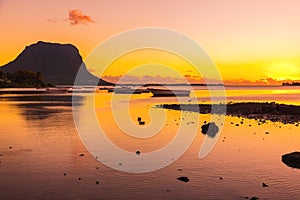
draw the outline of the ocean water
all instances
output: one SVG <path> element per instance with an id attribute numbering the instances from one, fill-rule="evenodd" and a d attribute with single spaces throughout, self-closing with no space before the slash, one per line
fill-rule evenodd
<path id="1" fill-rule="evenodd" d="M 1 199 L 191 199 L 242 199 L 255 196 L 261 199 L 297 199 L 300 195 L 300 170 L 290 168 L 281 162 L 281 155 L 295 151 L 300 151 L 300 127 L 293 124 L 285 124 L 270 122 L 260 124 L 254 120 L 226 116 L 223 120 L 222 116 L 214 116 L 162 109 L 154 106 L 165 103 L 189 102 L 190 98 L 184 97 L 177 99 L 173 97 L 163 98 L 151 98 L 151 94 L 117 95 L 99 91 L 95 94 L 77 94 L 72 111 L 72 94 L 48 95 L 43 94 L 29 95 L 19 95 L 9 94 L 0 96 L 0 191 Z M 101 148 L 101 152 L 90 152 L 90 146 L 83 139 L 84 135 L 90 136 L 93 132 L 93 115 L 97 120 L 97 126 L 100 126 L 106 137 L 114 145 L 131 155 L 134 161 L 152 152 L 160 151 L 172 142 L 182 127 L 184 137 L 193 139 L 185 150 L 181 145 L 185 140 L 179 140 L 167 155 L 155 157 L 150 165 L 162 165 L 166 160 L 171 158 L 167 165 L 157 170 L 144 173 L 129 173 L 130 168 L 126 156 L 116 158 L 111 148 L 103 145 L 103 141 L 95 141 Z M 226 92 L 227 101 L 241 102 L 245 101 L 276 102 L 299 105 L 300 101 L 300 90 L 296 87 L 227 87 Z M 223 126 L 215 145 L 207 156 L 199 158 L 199 150 L 207 138 L 201 132 L 200 127 L 204 122 L 212 120 Z M 209 92 L 205 88 L 197 87 L 194 96 L 200 102 L 210 102 Z M 187 176 L 190 181 L 186 183 L 176 179 L 181 176 Z M 146 125 L 138 125 L 137 117 L 141 117 Z M 141 163 L 137 161 L 135 172 L 139 170 Z M 86 129 L 79 129 L 82 124 L 89 125 Z M 73 116 L 73 111 L 77 117 L 76 128 Z M 182 155 L 178 156 L 176 152 L 182 150 Z M 262 187 L 262 183 L 266 183 L 269 187 Z M 94 112 L 89 114 L 91 106 Z M 131 129 L 137 135 L 131 135 Z M 140 155 L 136 155 L 136 151 L 141 151 Z M 191 137 L 193 130 L 196 137 Z M 98 154 L 104 156 L 95 158 Z"/>

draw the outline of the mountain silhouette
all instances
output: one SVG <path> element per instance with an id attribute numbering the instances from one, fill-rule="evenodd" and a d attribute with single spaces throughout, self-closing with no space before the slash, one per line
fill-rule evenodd
<path id="1" fill-rule="evenodd" d="M 43 80 L 45 83 L 58 84 L 74 84 L 75 79 L 78 71 L 80 68 L 84 78 L 78 82 L 83 85 L 112 85 L 112 84 L 96 77 L 89 72 L 84 64 L 81 56 L 78 50 L 74 45 L 70 44 L 63 44 L 44 42 L 40 41 L 35 44 L 28 46 L 18 55 L 16 59 L 5 65 L 0 68 L 1 71 L 6 72 L 13 73 L 19 70 L 28 70 L 36 72 L 41 72 L 43 76 Z M 79 67 L 83 64 L 82 68 Z"/>

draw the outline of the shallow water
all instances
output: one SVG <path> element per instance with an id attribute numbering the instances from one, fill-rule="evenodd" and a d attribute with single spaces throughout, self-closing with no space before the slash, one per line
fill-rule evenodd
<path id="1" fill-rule="evenodd" d="M 129 109 L 130 119 L 125 118 L 128 95 L 117 95 L 113 97 L 110 93 L 97 93 L 95 99 L 95 110 L 98 122 L 109 139 L 117 146 L 135 155 L 136 150 L 141 151 L 141 156 L 159 149 L 169 144 L 176 137 L 177 129 L 184 125 L 197 129 L 196 136 L 191 145 L 184 154 L 167 166 L 157 171 L 138 174 L 127 173 L 113 169 L 96 160 L 86 149 L 79 136 L 74 125 L 70 95 L 0 95 L 0 121 L 1 125 L 0 134 L 0 189 L 1 199 L 146 199 L 244 199 L 248 197 L 256 196 L 262 199 L 295 199 L 300 196 L 300 171 L 288 167 L 281 162 L 281 155 L 300 149 L 299 127 L 292 124 L 285 124 L 269 122 L 258 126 L 258 121 L 226 116 L 223 128 L 216 145 L 208 155 L 202 159 L 198 158 L 199 150 L 206 136 L 201 134 L 198 126 L 211 119 L 211 115 L 199 115 L 199 120 L 193 113 L 158 109 L 153 106 L 163 103 L 173 103 L 177 102 L 176 98 L 151 98 L 149 94 L 133 95 L 130 99 Z M 272 101 L 299 104 L 299 97 L 300 91 L 296 88 L 280 89 L 267 88 L 263 89 L 236 88 L 226 91 L 228 101 Z M 124 120 L 124 124 L 132 123 L 140 132 L 140 136 L 149 137 L 145 139 L 137 138 L 124 133 L 124 128 L 119 128 L 111 109 L 111 101 L 112 97 L 116 104 L 115 111 L 119 118 Z M 94 98 L 92 94 L 85 94 L 76 97 L 75 112 L 83 112 L 90 107 L 89 100 Z M 208 102 L 209 98 L 206 90 L 196 90 L 198 100 Z M 176 180 L 180 176 L 188 176 L 190 181 L 186 183 Z M 161 126 L 154 136 L 150 125 Z M 141 117 L 145 122 L 145 126 L 138 126 L 137 117 Z M 109 157 L 112 152 L 104 147 L 104 153 Z M 222 123 L 220 116 L 215 116 L 216 123 Z M 92 120 L 89 118 L 80 118 L 82 122 Z M 184 102 L 188 102 L 189 98 L 180 98 Z M 262 188 L 263 181 L 269 187 Z M 121 167 L 126 167 L 124 162 Z M 164 122 L 162 127 L 160 121 Z"/>

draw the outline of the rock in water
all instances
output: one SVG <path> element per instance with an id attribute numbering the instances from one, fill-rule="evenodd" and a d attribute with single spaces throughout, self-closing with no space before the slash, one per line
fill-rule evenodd
<path id="1" fill-rule="evenodd" d="M 293 153 L 286 154 L 282 156 L 282 162 L 286 164 L 288 166 L 293 168 L 297 168 L 300 169 L 300 152 L 291 152 Z"/>
<path id="2" fill-rule="evenodd" d="M 209 137 L 214 138 L 219 130 L 218 126 L 216 126 L 215 122 L 213 122 L 206 124 L 202 125 L 201 130 L 202 128 L 201 132 L 204 134 L 207 134 Z"/>
<path id="3" fill-rule="evenodd" d="M 268 187 L 268 185 L 267 184 L 263 182 L 262 185 L 264 187 Z"/>
<path id="4" fill-rule="evenodd" d="M 183 177 L 179 177 L 176 179 L 184 182 L 189 182 L 189 178 L 184 176 Z"/>

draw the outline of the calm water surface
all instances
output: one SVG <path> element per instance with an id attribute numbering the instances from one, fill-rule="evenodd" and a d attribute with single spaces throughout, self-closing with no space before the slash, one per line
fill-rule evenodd
<path id="1" fill-rule="evenodd" d="M 115 170 L 100 163 L 86 150 L 79 137 L 73 122 L 71 95 L 10 95 L 0 95 L 0 175 L 1 179 L 0 186 L 1 199 L 243 199 L 254 196 L 264 199 L 297 199 L 300 195 L 300 170 L 292 169 L 284 165 L 281 161 L 281 155 L 290 152 L 300 150 L 300 128 L 292 124 L 285 124 L 268 122 L 259 126 L 257 121 L 233 117 L 226 117 L 223 130 L 215 147 L 209 155 L 202 159 L 198 157 L 199 150 L 204 138 L 199 129 L 195 140 L 187 151 L 170 165 L 157 171 L 143 174 L 131 174 Z M 174 137 L 181 123 L 187 123 L 196 127 L 211 119 L 211 115 L 201 115 L 198 122 L 192 113 L 166 110 L 166 121 L 158 134 L 145 140 L 129 136 L 118 127 L 111 111 L 111 93 L 98 92 L 96 96 L 95 108 L 99 123 L 109 138 L 114 144 L 127 151 L 134 153 L 139 149 L 142 153 L 153 151 L 163 147 Z M 300 90 L 296 88 L 273 87 L 261 88 L 239 88 L 233 87 L 226 91 L 227 101 L 269 101 L 282 102 L 290 104 L 300 104 Z M 124 119 L 140 128 L 142 133 L 147 131 L 147 126 L 156 121 L 160 121 L 162 110 L 153 106 L 163 103 L 177 103 L 176 98 L 151 98 L 149 94 L 131 96 L 129 107 L 131 119 Z M 92 94 L 84 94 L 77 97 L 75 106 L 81 111 L 92 105 L 87 105 L 88 99 L 93 98 Z M 204 90 L 197 90 L 195 93 L 200 103 L 209 101 L 208 91 Z M 115 100 L 120 106 L 120 115 L 126 103 L 127 95 L 116 95 Z M 136 119 L 139 115 L 147 123 L 142 127 L 137 125 Z M 186 183 L 175 180 L 180 176 L 188 176 L 190 181 Z M 262 182 L 268 183 L 269 187 L 262 188 Z M 188 102 L 189 98 L 180 98 L 184 102 Z"/>

